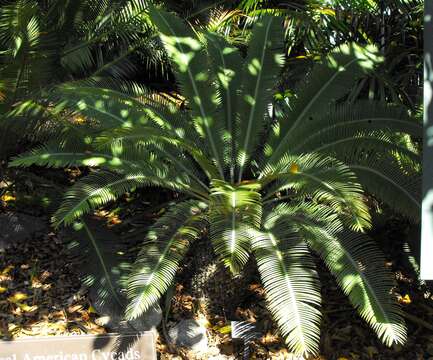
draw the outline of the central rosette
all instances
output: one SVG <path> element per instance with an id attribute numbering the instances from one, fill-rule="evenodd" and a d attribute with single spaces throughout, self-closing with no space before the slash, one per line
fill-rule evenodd
<path id="1" fill-rule="evenodd" d="M 260 229 L 262 216 L 262 203 L 260 191 L 260 184 L 255 182 L 243 183 L 235 185 L 219 180 L 213 180 L 211 184 L 210 207 L 210 234 L 213 245 L 217 254 L 220 254 L 225 265 L 230 269 L 233 274 L 239 273 L 248 260 L 251 249 L 251 244 Z"/>

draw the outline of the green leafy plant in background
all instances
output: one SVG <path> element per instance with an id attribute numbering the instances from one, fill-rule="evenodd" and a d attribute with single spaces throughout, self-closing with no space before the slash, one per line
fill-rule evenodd
<path id="1" fill-rule="evenodd" d="M 140 187 L 156 186 L 182 193 L 188 198 L 172 206 L 148 231 L 128 278 L 126 318 L 133 319 L 146 313 L 168 289 L 186 252 L 199 237 L 208 236 L 219 259 L 234 274 L 240 273 L 250 256 L 254 257 L 265 289 L 268 306 L 289 348 L 299 355 L 318 354 L 321 317 L 320 283 L 312 254 L 318 254 L 360 315 L 388 346 L 406 341 L 406 330 L 400 309 L 392 293 L 394 282 L 382 254 L 373 241 L 362 232 L 370 227 L 370 215 L 366 200 L 366 192 L 374 195 L 408 217 L 417 218 L 419 210 L 419 154 L 393 141 L 393 134 L 398 133 L 419 136 L 422 126 L 409 117 L 404 109 L 379 102 L 365 101 L 348 104 L 343 100 L 359 77 L 372 70 L 381 59 L 375 48 L 345 45 L 336 49 L 314 67 L 281 109 L 272 107 L 272 96 L 284 61 L 282 19 L 266 15 L 253 28 L 247 56 L 244 60 L 238 50 L 213 32 L 196 33 L 174 15 L 151 8 L 150 17 L 159 30 L 161 39 L 172 62 L 180 90 L 187 100 L 187 108 L 181 109 L 161 101 L 154 95 L 133 98 L 113 90 L 70 85 L 58 87 L 55 91 L 63 106 L 85 117 L 92 127 L 84 138 L 68 133 L 14 160 L 11 166 L 87 166 L 92 170 L 67 191 L 64 201 L 52 218 L 55 226 L 70 225 L 94 210 Z"/>
<path id="2" fill-rule="evenodd" d="M 138 86 L 129 82 L 136 73 L 136 64 L 140 63 L 147 71 L 164 72 L 164 53 L 157 43 L 154 30 L 149 21 L 145 11 L 147 7 L 145 1 L 137 0 L 132 1 L 56 0 L 39 1 L 29 0 L 3 1 L 0 10 L 0 162 L 6 162 L 9 157 L 18 153 L 23 147 L 52 135 L 63 125 L 61 118 L 47 98 L 47 94 L 53 86 L 72 81 L 81 81 L 106 87 L 108 86 L 127 91 L 135 90 Z"/>
<path id="3" fill-rule="evenodd" d="M 375 44 L 384 57 L 383 63 L 372 72 L 360 78 L 357 84 L 353 87 L 349 96 L 355 100 L 362 98 L 377 99 L 405 104 L 415 111 L 419 105 L 420 91 L 423 74 L 423 50 L 422 41 L 423 20 L 422 22 L 424 3 L 419 0 L 361 0 L 357 1 L 337 0 L 311 0 L 303 2 L 291 1 L 254 1 L 246 0 L 237 5 L 249 22 L 253 22 L 262 16 L 271 13 L 285 17 L 285 34 L 289 55 L 288 67 L 291 74 L 303 73 L 301 69 L 320 55 L 325 54 L 337 46 L 347 42 L 355 42 L 359 44 Z"/>

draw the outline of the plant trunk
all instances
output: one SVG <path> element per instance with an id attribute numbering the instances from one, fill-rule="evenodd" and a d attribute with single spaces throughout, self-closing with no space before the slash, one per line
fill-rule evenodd
<path id="1" fill-rule="evenodd" d="M 236 308 L 242 304 L 248 295 L 248 286 L 252 281 L 254 274 L 252 261 L 248 262 L 241 274 L 234 276 L 231 273 L 217 257 L 214 252 L 210 241 L 206 236 L 204 238 L 196 242 L 193 247 L 186 264 L 185 275 L 187 279 L 186 284 L 192 295 L 205 306 L 206 312 L 215 315 L 223 316 L 228 319 L 234 319 Z"/>

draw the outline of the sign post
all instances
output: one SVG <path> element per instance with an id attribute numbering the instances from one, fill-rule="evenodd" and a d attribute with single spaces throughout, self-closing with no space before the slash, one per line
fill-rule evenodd
<path id="1" fill-rule="evenodd" d="M 0 360 L 157 360 L 156 353 L 155 337 L 152 331 L 141 333 L 137 335 L 132 334 L 124 335 L 113 334 L 93 335 L 53 336 L 47 337 L 36 337 L 6 341 L 0 341 Z"/>

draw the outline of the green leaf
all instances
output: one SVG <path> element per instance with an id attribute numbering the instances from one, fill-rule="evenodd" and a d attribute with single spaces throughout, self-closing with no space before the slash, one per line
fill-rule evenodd
<path id="1" fill-rule="evenodd" d="M 83 265 L 78 269 L 82 275 L 82 280 L 85 285 L 90 288 L 90 295 L 93 303 L 106 314 L 122 317 L 126 304 L 126 298 L 123 294 L 123 291 L 126 287 L 126 281 L 132 265 L 132 260 L 127 254 L 122 246 L 121 239 L 116 236 L 114 232 L 107 229 L 98 221 L 89 219 L 73 223 L 73 230 L 69 230 L 66 234 L 67 235 L 68 247 L 72 253 L 80 257 Z"/>
<path id="2" fill-rule="evenodd" d="M 154 125 L 153 118 L 145 110 L 145 104 L 139 101 L 137 98 L 113 89 L 90 86 L 83 84 L 67 83 L 55 88 L 51 93 L 51 97 L 56 100 L 56 105 L 61 109 L 68 109 L 79 113 L 88 119 L 97 119 L 99 129 L 105 129 L 121 127 L 129 127 L 135 124 L 141 124 L 149 126 Z M 149 113 L 152 109 L 152 104 L 149 104 Z"/>
<path id="3" fill-rule="evenodd" d="M 351 139 L 355 141 L 364 134 L 377 134 L 379 131 L 391 134 L 402 133 L 408 134 L 417 138 L 422 137 L 422 125 L 407 115 L 407 110 L 401 107 L 392 106 L 386 103 L 369 101 L 359 101 L 354 104 L 344 104 L 331 107 L 327 113 L 303 124 L 303 136 L 298 137 L 290 146 L 291 152 L 303 153 L 308 152 L 314 152 L 318 147 L 322 148 L 328 144 L 346 138 Z"/>
<path id="4" fill-rule="evenodd" d="M 396 160 L 390 156 L 385 155 L 378 158 L 362 158 L 350 161 L 348 165 L 354 172 L 359 180 L 367 191 L 375 196 L 393 209 L 415 221 L 419 221 L 421 212 L 421 174 L 417 172 L 408 173 L 396 164 Z"/>
<path id="5" fill-rule="evenodd" d="M 266 293 L 266 298 L 271 312 L 278 325 L 283 337 L 291 350 L 300 356 L 305 355 L 317 354 L 319 349 L 321 316 L 320 309 L 321 303 L 320 284 L 313 259 L 305 242 L 297 231 L 293 221 L 289 218 L 280 218 L 281 214 L 271 211 L 264 223 L 263 237 L 258 236 L 253 242 L 254 253 L 256 258 L 260 274 Z"/>
<path id="6" fill-rule="evenodd" d="M 207 41 L 207 49 L 212 60 L 213 65 L 209 70 L 214 73 L 211 77 L 217 82 L 217 94 L 220 105 L 220 109 L 216 115 L 219 120 L 225 123 L 223 138 L 225 144 L 224 163 L 229 166 L 230 180 L 234 182 L 236 159 L 238 131 L 239 118 L 237 106 L 240 100 L 239 95 L 242 67 L 242 59 L 239 50 L 229 44 L 223 37 L 209 32 L 205 34 Z"/>
<path id="7" fill-rule="evenodd" d="M 234 274 L 238 274 L 241 270 L 248 260 L 250 248 L 251 239 L 251 230 L 260 229 L 262 211 L 261 204 L 260 188 L 257 183 L 243 184 L 236 186 L 218 180 L 214 180 L 211 185 L 210 206 L 210 236 L 216 253 L 219 255 L 226 266 Z"/>
<path id="8" fill-rule="evenodd" d="M 270 103 L 272 94 L 281 68 L 284 63 L 283 53 L 283 33 L 282 18 L 271 16 L 265 16 L 254 26 L 247 57 L 243 69 L 241 91 L 239 106 L 239 113 L 240 119 L 238 135 L 238 156 L 239 170 L 238 183 L 242 180 L 244 168 L 250 159 L 255 148 L 259 142 L 261 132 L 268 116 L 268 107 Z"/>
<path id="9" fill-rule="evenodd" d="M 339 236 L 339 241 L 325 241 L 323 247 L 316 249 L 321 253 L 331 272 L 335 275 L 340 286 L 360 314 L 374 330 L 382 341 L 388 346 L 397 343 L 405 343 L 407 334 L 401 311 L 395 298 L 390 292 L 395 285 L 390 271 L 384 267 L 385 260 L 380 251 L 373 241 L 366 236 L 361 234 L 346 233 Z"/>
<path id="10" fill-rule="evenodd" d="M 160 153 L 164 153 L 164 157 L 168 157 L 180 167 L 182 172 L 190 173 L 190 170 L 194 167 L 193 163 L 190 159 L 180 155 L 187 153 L 199 164 L 201 168 L 208 177 L 218 176 L 218 170 L 214 165 L 196 144 L 188 138 L 182 138 L 165 130 L 138 125 L 125 129 L 111 129 L 100 134 L 96 139 L 96 146 L 99 148 L 109 147 L 114 148 L 121 148 L 130 144 L 139 148 L 156 147 Z M 207 185 L 203 187 L 207 190 Z"/>
<path id="11" fill-rule="evenodd" d="M 377 334 L 380 339 L 388 346 L 397 343 L 403 344 L 406 340 L 407 334 L 401 310 L 395 298 L 392 294 L 392 290 L 395 285 L 390 271 L 384 266 L 385 260 L 380 250 L 371 239 L 365 235 L 342 231 L 335 233 L 327 231 L 325 223 L 318 225 L 313 218 L 304 222 L 303 226 L 306 238 L 311 248 L 322 257 L 332 274 L 336 277 L 338 284 L 362 317 Z"/>
<path id="12" fill-rule="evenodd" d="M 351 232 L 344 229 L 343 224 L 333 211 L 332 207 L 321 206 L 306 203 L 290 204 L 279 204 L 272 212 L 280 214 L 280 224 L 295 224 L 300 237 L 306 240 L 311 249 L 320 255 L 331 272 L 336 278 L 337 282 L 362 317 L 378 335 L 381 340 L 388 346 L 397 343 L 403 344 L 406 340 L 406 329 L 401 310 L 392 291 L 395 285 L 391 273 L 385 266 L 385 260 L 380 250 L 368 236 Z"/>
<path id="13" fill-rule="evenodd" d="M 264 150 L 270 164 L 277 162 L 284 153 L 295 143 L 312 133 L 303 131 L 306 124 L 329 110 L 331 104 L 345 95 L 355 83 L 360 76 L 371 71 L 381 59 L 378 55 L 375 47 L 371 46 L 361 47 L 355 44 L 341 45 L 328 56 L 322 63 L 315 65 L 307 79 L 296 92 L 297 96 L 275 128 L 269 143 Z"/>
<path id="14" fill-rule="evenodd" d="M 67 191 L 65 198 L 61 205 L 54 215 L 52 221 L 57 228 L 62 223 L 66 225 L 71 224 L 74 220 L 95 209 L 110 202 L 117 200 L 120 196 L 139 187 L 150 186 L 154 185 L 167 187 L 176 190 L 189 192 L 190 185 L 184 182 L 189 180 L 185 176 L 170 174 L 167 169 L 159 168 L 156 172 L 143 169 L 138 170 L 134 172 L 129 171 L 124 174 L 118 174 L 105 171 L 96 172 L 89 175 L 79 181 Z"/>
<path id="15" fill-rule="evenodd" d="M 129 303 L 126 310 L 126 318 L 135 319 L 145 312 L 152 306 L 156 304 L 159 299 L 167 290 L 173 281 L 180 262 L 183 258 L 192 242 L 201 236 L 203 229 L 208 225 L 204 213 L 207 208 L 207 204 L 197 201 L 187 201 L 176 205 L 160 218 L 149 231 L 138 256 L 128 283 L 128 295 Z"/>
<path id="16" fill-rule="evenodd" d="M 203 45 L 194 33 L 192 29 L 188 28 L 179 18 L 166 12 L 150 7 L 150 17 L 159 30 L 161 40 L 164 44 L 169 56 L 175 64 L 176 77 L 180 84 L 183 94 L 188 98 L 192 113 L 193 120 L 197 130 L 210 146 L 210 151 L 219 170 L 219 174 L 222 179 L 224 178 L 223 167 L 223 125 L 215 119 L 216 103 L 216 99 L 213 99 L 214 94 L 213 92 L 214 88 L 210 79 L 210 75 L 208 70 L 209 60 Z"/>
<path id="17" fill-rule="evenodd" d="M 38 165 L 39 166 L 46 166 L 58 168 L 73 166 L 83 166 L 96 167 L 101 166 L 110 169 L 121 169 L 121 167 L 135 168 L 139 167 L 138 163 L 133 163 L 142 159 L 137 151 L 136 154 L 120 154 L 105 152 L 102 150 L 93 150 L 88 144 L 79 144 L 82 146 L 66 147 L 56 142 L 34 149 L 26 153 L 19 155 L 12 160 L 8 166 L 12 167 Z"/>
<path id="18" fill-rule="evenodd" d="M 355 174 L 349 167 L 340 161 L 329 157 L 324 157 L 314 153 L 303 155 L 284 155 L 275 166 L 268 165 L 264 168 L 260 176 L 260 182 L 265 189 L 265 201 L 278 201 L 277 194 L 285 190 L 290 190 L 294 192 L 293 197 L 312 198 L 313 201 L 331 206 L 335 212 L 344 218 L 347 225 L 354 230 L 362 230 L 371 227 L 371 219 L 368 207 L 364 200 L 363 189 L 359 184 Z"/>

